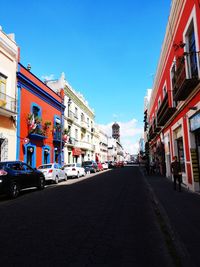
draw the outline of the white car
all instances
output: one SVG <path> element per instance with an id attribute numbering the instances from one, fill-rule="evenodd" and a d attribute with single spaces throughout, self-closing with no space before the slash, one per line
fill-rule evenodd
<path id="1" fill-rule="evenodd" d="M 80 178 L 78 177 L 84 176 L 86 175 L 85 170 L 81 165 L 80 163 L 70 163 L 72 164 L 67 164 L 63 166 L 63 168 L 65 172 L 67 175 L 67 177 L 75 177 Z"/>
<path id="2" fill-rule="evenodd" d="M 44 174 L 46 182 L 47 181 L 52 181 L 56 183 L 56 184 L 61 180 L 67 180 L 67 175 L 64 170 L 62 170 L 60 165 L 57 163 L 47 163 L 49 164 L 44 164 L 39 166 L 38 169 L 39 170 Z"/>
<path id="3" fill-rule="evenodd" d="M 107 162 L 103 162 L 102 165 L 102 166 L 104 170 L 108 169 L 108 163 Z"/>

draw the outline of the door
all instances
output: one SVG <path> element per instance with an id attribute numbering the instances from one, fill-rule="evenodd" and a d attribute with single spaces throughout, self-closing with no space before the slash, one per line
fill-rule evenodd
<path id="1" fill-rule="evenodd" d="M 22 162 L 21 167 L 23 174 L 23 182 L 24 188 L 30 187 L 32 186 L 36 186 L 37 184 L 37 176 L 35 174 L 34 170 L 29 166 L 25 163 L 23 163 Z"/>

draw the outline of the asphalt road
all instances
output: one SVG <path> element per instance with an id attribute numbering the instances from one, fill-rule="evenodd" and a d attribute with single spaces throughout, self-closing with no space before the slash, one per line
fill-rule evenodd
<path id="1" fill-rule="evenodd" d="M 44 191 L 30 190 L 24 192 L 15 200 L 0 199 L 0 266 L 60 266 L 125 266 L 145 266 L 158 267 L 173 266 L 172 262 L 165 244 L 164 237 L 161 231 L 150 200 L 149 191 L 142 175 L 137 167 L 125 167 L 82 178 L 62 182 L 57 186 L 49 186 Z"/>

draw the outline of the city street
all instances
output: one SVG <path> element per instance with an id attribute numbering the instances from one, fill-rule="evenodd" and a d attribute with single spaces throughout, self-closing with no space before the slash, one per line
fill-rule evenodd
<path id="1" fill-rule="evenodd" d="M 17 199 L 11 200 L 2 198 L 0 202 L 0 211 L 1 217 L 0 224 L 1 240 L 0 244 L 1 266 L 164 266 L 174 266 L 165 243 L 165 239 L 160 227 L 152 205 L 148 188 L 143 176 L 137 166 L 115 169 L 77 179 L 70 180 L 61 183 L 57 186 L 48 186 L 44 191 L 30 190 L 24 191 Z"/>

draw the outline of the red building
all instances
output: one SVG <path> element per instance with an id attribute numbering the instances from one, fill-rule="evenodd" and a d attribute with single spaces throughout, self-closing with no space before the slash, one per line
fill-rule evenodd
<path id="1" fill-rule="evenodd" d="M 170 166 L 173 156 L 177 156 L 181 164 L 183 182 L 185 186 L 194 191 L 199 190 L 200 148 L 200 60 L 200 2 L 197 0 L 177 0 L 172 2 L 171 9 L 165 36 L 158 65 L 148 111 L 148 141 L 150 149 L 150 160 L 155 159 L 159 164 L 159 171 L 168 177 L 172 177 Z"/>
<path id="2" fill-rule="evenodd" d="M 63 117 L 65 106 L 64 107 L 62 97 L 47 86 L 39 79 L 27 69 L 19 63 L 17 75 L 18 97 L 17 140 L 17 158 L 26 162 L 33 167 L 36 167 L 41 164 L 53 162 L 58 162 L 62 164 L 63 159 L 62 150 L 63 146 L 62 133 Z"/>

